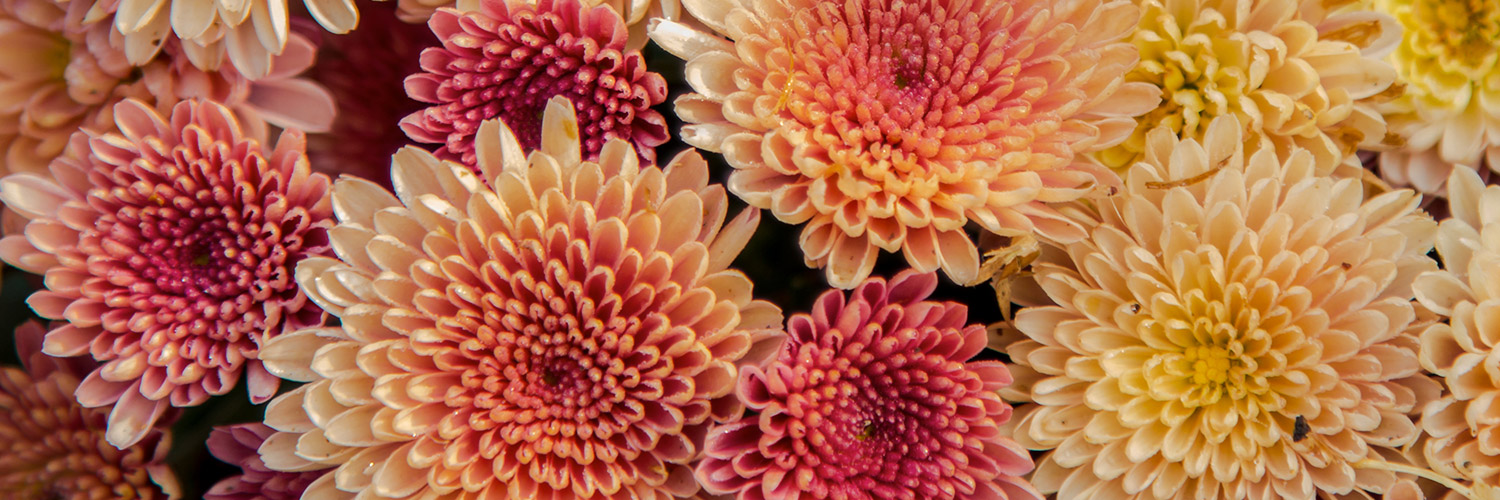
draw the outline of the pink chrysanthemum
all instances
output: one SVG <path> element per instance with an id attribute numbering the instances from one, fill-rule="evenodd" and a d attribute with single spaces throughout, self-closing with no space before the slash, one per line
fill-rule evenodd
<path id="1" fill-rule="evenodd" d="M 514 135 L 492 119 L 479 130 L 477 154 L 483 180 L 469 169 L 410 146 L 395 155 L 392 174 L 396 196 L 363 179 L 341 178 L 332 195 L 341 223 L 331 231 L 340 260 L 315 257 L 298 266 L 298 280 L 312 299 L 341 320 L 341 327 L 307 329 L 272 340 L 261 355 L 273 373 L 309 383 L 279 397 L 268 406 L 265 423 L 280 431 L 260 448 L 264 462 L 273 469 L 291 471 L 338 467 L 309 487 L 305 498 L 498 499 L 671 499 L 698 493 L 689 464 L 699 456 L 709 425 L 740 417 L 743 407 L 732 394 L 737 364 L 765 361 L 779 344 L 781 313 L 773 304 L 752 299 L 752 282 L 729 266 L 758 224 L 758 211 L 749 209 L 725 225 L 729 202 L 721 186 L 709 183 L 708 165 L 694 151 L 679 156 L 664 168 L 640 165 L 628 142 L 611 138 L 595 161 L 583 161 L 573 106 L 560 96 L 550 101 L 543 116 L 541 149 L 526 156 Z"/>
<path id="2" fill-rule="evenodd" d="M 293 282 L 293 266 L 306 257 L 327 252 L 331 210 L 327 195 L 329 179 L 308 169 L 301 132 L 285 131 L 272 151 L 247 137 L 229 109 L 211 101 L 183 101 L 166 118 L 133 98 L 114 107 L 119 134 L 76 134 L 67 152 L 51 165 L 53 179 L 33 174 L 15 174 L 0 180 L 0 199 L 29 220 L 23 234 L 0 239 L 0 258 L 26 271 L 46 275 L 47 289 L 34 293 L 27 302 L 42 317 L 66 321 L 47 334 L 46 353 L 57 356 L 90 356 L 105 363 L 81 383 L 75 395 L 87 407 L 111 406 L 109 440 L 118 447 L 136 443 L 169 406 L 191 406 L 231 390 L 244 373 L 252 401 L 263 402 L 275 394 L 279 381 L 255 359 L 263 341 L 284 331 L 322 323 L 323 314 Z"/>
<path id="3" fill-rule="evenodd" d="M 207 441 L 210 453 L 220 460 L 240 467 L 244 473 L 218 481 L 204 496 L 204 500 L 298 500 L 312 482 L 326 473 L 328 469 L 299 472 L 282 472 L 267 468 L 258 453 L 259 447 L 276 431 L 261 423 L 215 427 Z"/>
<path id="4" fill-rule="evenodd" d="M 340 174 L 355 175 L 389 187 L 390 156 L 411 142 L 397 125 L 402 118 L 425 106 L 407 96 L 403 82 L 406 77 L 420 70 L 418 57 L 421 50 L 432 45 L 433 35 L 425 25 L 405 23 L 396 18 L 394 6 L 388 3 L 364 5 L 359 28 L 345 35 L 325 35 L 319 49 L 316 63 L 308 72 L 308 77 L 331 89 L 339 112 L 328 133 L 308 135 L 308 156 L 315 170 L 336 177 Z"/>
<path id="5" fill-rule="evenodd" d="M 217 100 L 233 109 L 254 134 L 264 135 L 263 119 L 275 125 L 311 131 L 326 130 L 333 117 L 332 97 L 319 86 L 296 76 L 313 64 L 314 47 L 306 38 L 294 33 L 288 40 L 286 50 L 274 59 L 271 73 L 255 82 L 229 67 L 207 72 L 197 69 L 181 56 L 180 45 L 168 43 L 165 55 L 137 66 L 125 61 L 120 34 L 112 30 L 109 18 L 85 22 L 87 2 L 55 2 L 48 0 L 4 0 L 0 2 L 0 51 L 5 62 L 0 67 L 0 154 L 0 175 L 19 172 L 45 173 L 48 164 L 62 152 L 72 134 L 82 129 L 104 133 L 114 128 L 113 106 L 124 98 L 137 98 L 165 111 L 180 100 L 194 98 Z"/>
<path id="6" fill-rule="evenodd" d="M 967 307 L 956 303 L 924 301 L 937 286 L 937 275 L 905 271 L 889 281 L 872 277 L 853 290 L 847 299 L 841 291 L 829 291 L 819 298 L 811 315 L 799 314 L 788 320 L 788 346 L 766 368 L 743 367 L 736 394 L 757 414 L 711 431 L 697 475 L 708 493 L 736 493 L 739 500 L 850 499 L 969 499 L 1042 498 L 1021 476 L 1034 467 L 1028 452 L 998 430 L 1010 417 L 1011 409 L 995 392 L 1011 383 L 1010 373 L 1000 361 L 968 361 L 986 346 L 985 327 L 966 323 Z"/>
<path id="7" fill-rule="evenodd" d="M 538 0 L 537 5 L 508 5 L 507 0 L 481 0 L 478 11 L 466 12 L 445 8 L 434 14 L 429 24 L 443 45 L 422 51 L 421 72 L 406 79 L 406 89 L 412 98 L 435 105 L 405 117 L 400 126 L 417 142 L 442 144 L 436 155 L 476 168 L 473 138 L 482 120 L 500 118 L 511 127 L 525 150 L 535 149 L 541 140 L 541 113 L 550 98 L 560 95 L 572 101 L 579 120 L 584 159 L 596 159 L 607 139 L 618 138 L 629 141 L 644 162 L 655 161 L 654 147 L 668 140 L 664 118 L 650 107 L 663 102 L 668 91 L 663 77 L 648 71 L 640 51 L 624 48 L 628 33 L 618 14 L 606 6 L 586 7 L 577 0 Z"/>
<path id="8" fill-rule="evenodd" d="M 1099 184 L 1119 182 L 1113 173 L 1082 155 L 1125 140 L 1136 116 L 1156 107 L 1158 91 L 1145 83 L 1122 83 L 1123 76 L 1137 61 L 1136 49 L 1124 40 L 1139 18 L 1139 9 L 1128 0 L 979 2 L 966 0 L 852 0 L 844 3 L 797 0 L 682 0 L 688 12 L 728 40 L 672 22 L 657 23 L 650 35 L 665 49 L 687 60 L 685 78 L 696 92 L 676 101 L 686 143 L 723 154 L 734 169 L 728 188 L 752 206 L 767 208 L 784 223 L 805 224 L 800 243 L 808 266 L 824 267 L 832 285 L 850 289 L 871 273 L 879 251 L 902 252 L 910 266 L 922 272 L 941 269 L 956 282 L 971 282 L 978 276 L 979 258 L 968 224 L 1005 236 L 1040 234 L 1063 239 L 1082 238 L 1083 231 L 1048 204 L 1079 199 Z"/>
<path id="9" fill-rule="evenodd" d="M 49 357 L 41 352 L 43 328 L 35 322 L 29 322 L 16 329 L 15 340 L 24 368 L 0 367 L 0 495 L 9 500 L 96 499 L 110 498 L 152 500 L 178 497 L 178 481 L 164 461 L 171 446 L 169 431 L 153 428 L 135 445 L 123 450 L 108 445 L 104 438 L 107 416 L 106 410 L 81 407 L 72 397 L 81 377 L 88 373 L 89 364 Z"/>

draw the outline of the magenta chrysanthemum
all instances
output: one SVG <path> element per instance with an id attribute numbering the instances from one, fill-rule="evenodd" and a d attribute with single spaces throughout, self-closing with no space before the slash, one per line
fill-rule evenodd
<path id="1" fill-rule="evenodd" d="M 536 149 L 541 137 L 541 114 L 549 99 L 559 95 L 572 101 L 579 119 L 584 159 L 596 159 L 607 139 L 618 138 L 631 142 L 643 161 L 654 161 L 654 148 L 669 138 L 662 115 L 649 108 L 664 101 L 668 90 L 662 76 L 648 71 L 640 51 L 626 49 L 628 32 L 619 15 L 607 6 L 586 7 L 577 0 L 538 0 L 535 5 L 508 5 L 505 0 L 483 0 L 478 11 L 462 12 L 449 8 L 440 9 L 428 23 L 443 45 L 422 51 L 422 72 L 407 78 L 406 89 L 414 99 L 435 105 L 407 116 L 400 125 L 416 141 L 443 145 L 436 154 L 475 168 L 474 136 L 482 120 L 500 117 L 515 133 L 524 150 Z"/>
<path id="2" fill-rule="evenodd" d="M 273 151 L 246 136 L 228 108 L 211 101 L 185 101 L 176 105 L 168 119 L 133 98 L 114 107 L 119 134 L 76 134 L 65 154 L 51 165 L 53 179 L 33 174 L 15 174 L 0 180 L 0 199 L 29 220 L 23 233 L 0 240 L 0 258 L 27 271 L 46 275 L 47 289 L 34 293 L 27 302 L 43 317 L 67 321 L 47 334 L 46 353 L 56 356 L 90 356 L 106 363 L 81 383 L 76 396 L 87 407 L 115 405 L 110 417 L 110 443 L 123 447 L 135 443 L 168 406 L 191 406 L 232 389 L 243 372 L 248 375 L 250 399 L 260 403 L 275 394 L 279 383 L 256 359 L 261 342 L 284 331 L 319 324 L 323 316 L 294 283 L 292 269 L 304 257 L 326 253 L 331 215 L 327 177 L 309 172 L 301 132 L 284 132 Z"/>
<path id="3" fill-rule="evenodd" d="M 104 441 L 107 411 L 81 407 L 71 396 L 81 376 L 88 373 L 89 365 L 47 356 L 41 353 L 43 328 L 35 322 L 29 322 L 16 329 L 15 339 L 24 368 L 0 367 L 0 496 L 8 500 L 94 499 L 108 498 L 150 500 L 177 497 L 178 481 L 164 462 L 170 445 L 170 432 L 153 428 L 135 445 L 123 450 L 110 446 Z"/>
<path id="4" fill-rule="evenodd" d="M 925 301 L 938 284 L 936 275 L 905 271 L 888 282 L 877 277 L 863 282 L 846 297 L 839 290 L 824 293 L 810 314 L 798 314 L 788 321 L 789 342 L 778 358 L 764 368 L 743 367 L 737 390 L 739 397 L 758 414 L 715 429 L 706 442 L 706 456 L 696 471 L 708 493 L 738 493 L 737 499 L 950 499 L 1041 498 L 1029 484 L 1019 477 L 1034 467 L 1027 451 L 997 428 L 1008 420 L 1012 409 L 995 392 L 1011 383 L 1009 371 L 998 361 L 968 361 L 986 346 L 986 331 L 980 324 L 966 325 L 967 308 L 957 303 Z"/>
<path id="5" fill-rule="evenodd" d="M 260 423 L 249 423 L 215 428 L 207 441 L 208 450 L 218 459 L 240 467 L 244 473 L 221 480 L 204 496 L 204 500 L 298 500 L 313 481 L 325 474 L 329 469 L 300 472 L 283 472 L 269 469 L 260 458 L 258 450 L 267 438 L 275 433 L 274 429 Z"/>

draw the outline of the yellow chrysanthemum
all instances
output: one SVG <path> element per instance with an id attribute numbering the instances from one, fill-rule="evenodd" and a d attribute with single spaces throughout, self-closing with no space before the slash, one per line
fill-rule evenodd
<path id="1" fill-rule="evenodd" d="M 1433 384 L 1419 374 L 1410 283 L 1418 273 L 1437 267 L 1428 256 L 1436 224 L 1417 209 L 1418 195 L 1404 189 L 1365 199 L 1360 181 L 1318 176 L 1313 153 L 1298 149 L 1284 159 L 1268 148 L 1244 156 L 1237 121 L 1225 116 L 1208 125 L 1203 141 L 1177 139 L 1168 127 L 1148 134 L 1143 161 L 1130 168 L 1126 191 L 1099 204 L 1100 221 L 1087 239 L 1046 251 L 1035 268 L 1037 284 L 1056 305 L 1024 309 L 1014 324 L 1026 338 L 1008 346 L 1019 385 L 1030 389 L 1014 395 L 1034 403 L 1017 407 L 1016 439 L 1034 450 L 1053 450 L 1041 459 L 1032 480 L 1039 489 L 1065 499 L 1242 499 L 1307 498 L 1386 491 L 1397 481 L 1391 472 L 1359 462 L 1381 459 L 1381 450 L 1411 444 L 1420 434 L 1409 416 Z"/>
<path id="2" fill-rule="evenodd" d="M 1381 175 L 1394 184 L 1409 184 L 1427 192 L 1439 192 L 1450 170 L 1457 164 L 1477 169 L 1482 158 L 1486 158 L 1490 169 L 1500 171 L 1500 3 L 1495 0 L 1372 0 L 1375 8 L 1396 17 L 1405 31 L 1398 49 L 1389 56 L 1397 71 L 1405 93 L 1380 107 L 1392 131 L 1405 142 L 1401 149 L 1381 155 Z"/>
<path id="3" fill-rule="evenodd" d="M 1360 146 L 1375 146 L 1386 136 L 1384 122 L 1367 99 L 1387 89 L 1395 78 L 1394 71 L 1378 57 L 1398 40 L 1390 17 L 1336 3 L 1331 11 L 1319 0 L 1141 0 L 1144 16 L 1133 38 L 1142 60 L 1127 78 L 1134 82 L 1147 82 L 1161 88 L 1163 102 L 1157 109 L 1139 118 L 1134 135 L 1120 146 L 1099 153 L 1102 162 L 1121 170 L 1139 160 L 1145 150 L 1147 131 L 1164 124 L 1183 138 L 1201 139 L 1212 118 L 1231 115 L 1240 123 L 1247 149 L 1272 148 L 1285 158 L 1293 147 L 1310 150 L 1320 173 L 1330 172 Z"/>

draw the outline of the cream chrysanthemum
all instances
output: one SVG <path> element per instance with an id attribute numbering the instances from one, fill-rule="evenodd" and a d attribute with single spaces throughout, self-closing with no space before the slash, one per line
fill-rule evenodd
<path id="1" fill-rule="evenodd" d="M 1492 171 L 1500 172 L 1500 4 L 1492 0 L 1370 0 L 1376 9 L 1394 16 L 1405 30 L 1399 48 L 1389 56 L 1405 92 L 1380 107 L 1393 133 L 1404 141 L 1404 146 L 1381 155 L 1380 174 L 1393 184 L 1410 185 L 1429 193 L 1440 193 L 1451 169 L 1458 164 L 1474 170 L 1484 160 Z"/>
<path id="2" fill-rule="evenodd" d="M 1435 245 L 1446 269 L 1420 275 L 1413 286 L 1418 300 L 1425 306 L 1450 320 L 1430 327 L 1421 334 L 1421 366 L 1444 378 L 1449 392 L 1423 412 L 1422 426 L 1431 437 L 1425 444 L 1426 458 L 1436 471 L 1451 477 L 1494 484 L 1500 477 L 1500 371 L 1500 349 L 1500 285 L 1495 269 L 1500 269 L 1500 187 L 1486 186 L 1472 169 L 1454 169 L 1447 183 L 1451 217 L 1440 224 Z"/>
<path id="3" fill-rule="evenodd" d="M 1317 176 L 1313 154 L 1299 149 L 1283 160 L 1268 148 L 1243 157 L 1237 120 L 1225 116 L 1210 124 L 1202 142 L 1177 139 L 1167 126 L 1149 133 L 1143 161 L 1130 168 L 1126 191 L 1099 204 L 1100 221 L 1086 240 L 1048 250 L 1035 267 L 1037 284 L 1056 305 L 1024 308 L 1014 324 L 1026 338 L 1009 346 L 1020 397 L 1034 404 L 1017 407 L 1016 439 L 1033 449 L 1048 450 L 1033 476 L 1035 486 L 1064 498 L 1205 499 L 1306 498 L 1385 491 L 1397 479 L 1388 471 L 1354 469 L 1354 463 L 1416 440 L 1419 433 L 1410 416 L 1430 382 L 1419 374 L 1410 281 L 1435 265 L 1429 257 L 1435 224 L 1417 209 L 1418 195 L 1404 189 L 1365 200 L 1359 180 Z"/>
<path id="4" fill-rule="evenodd" d="M 752 299 L 749 278 L 728 267 L 758 224 L 758 210 L 747 210 L 725 226 L 728 201 L 722 186 L 708 184 L 707 164 L 695 153 L 684 153 L 664 168 L 640 165 L 628 142 L 617 139 L 606 144 L 597 162 L 584 162 L 571 103 L 555 97 L 544 112 L 541 147 L 527 157 L 515 136 L 495 120 L 481 127 L 477 147 L 483 180 L 462 164 L 441 161 L 413 146 L 396 154 L 392 174 L 396 197 L 366 181 L 344 177 L 334 188 L 333 201 L 341 222 L 331 233 L 340 260 L 318 258 L 298 268 L 298 280 L 315 301 L 342 320 L 342 328 L 309 329 L 274 341 L 262 354 L 270 369 L 284 377 L 311 382 L 273 401 L 265 422 L 280 431 L 259 448 L 267 467 L 288 471 L 337 468 L 311 485 L 303 498 L 542 499 L 668 499 L 689 497 L 699 491 L 689 464 L 700 455 L 709 425 L 740 417 L 744 407 L 732 394 L 739 363 L 767 361 L 780 345 L 780 311 L 769 303 Z"/>
<path id="5" fill-rule="evenodd" d="M 697 93 L 679 99 L 675 110 L 685 122 L 682 139 L 696 147 L 722 153 L 736 170 L 728 181 L 729 189 L 754 207 L 768 208 L 784 223 L 805 224 L 800 243 L 808 266 L 824 267 L 832 285 L 849 289 L 868 276 L 880 251 L 902 252 L 912 267 L 924 272 L 941 268 L 954 281 L 971 282 L 978 274 L 978 254 L 966 224 L 1006 236 L 1041 234 L 1067 240 L 1083 237 L 1083 231 L 1048 205 L 1080 198 L 1098 184 L 1117 182 L 1114 174 L 1081 154 L 1116 144 L 1128 135 L 1136 116 L 1156 106 L 1155 90 L 1146 84 L 1122 84 L 1122 77 L 1136 62 L 1136 49 L 1122 41 L 1138 21 L 1138 8 L 1124 0 L 981 2 L 950 0 L 817 2 L 809 0 L 683 0 L 684 7 L 717 34 L 703 33 L 676 22 L 658 22 L 650 34 L 663 48 L 686 60 L 686 79 Z"/>
<path id="6" fill-rule="evenodd" d="M 281 54 L 294 34 L 287 0 L 62 0 L 58 3 L 77 3 L 86 6 L 89 21 L 112 17 L 114 28 L 125 37 L 120 45 L 131 64 L 143 65 L 155 58 L 165 45 L 180 42 L 185 56 L 196 66 L 207 71 L 218 70 L 225 61 L 253 80 L 269 75 L 274 56 Z M 359 13 L 353 0 L 303 0 L 308 12 L 325 30 L 341 34 L 352 30 L 358 23 Z"/>
<path id="7" fill-rule="evenodd" d="M 1290 0 L 1142 0 L 1143 18 L 1132 39 L 1141 53 L 1141 62 L 1126 78 L 1133 82 L 1147 82 L 1160 88 L 1163 99 L 1160 107 L 1140 118 L 1135 132 L 1127 142 L 1099 154 L 1105 165 L 1124 170 L 1143 155 L 1148 131 L 1165 124 L 1182 138 L 1201 139 L 1210 121 L 1216 116 L 1233 116 L 1242 128 L 1247 152 L 1269 147 L 1285 158 L 1294 147 L 1312 152 L 1320 173 L 1330 173 L 1361 147 L 1377 146 L 1386 136 L 1385 124 L 1369 99 L 1385 91 L 1396 77 L 1392 67 L 1378 58 L 1396 45 L 1398 31 L 1393 20 L 1349 3 Z M 1322 7 L 1323 3 L 1336 4 L 1332 13 Z"/>

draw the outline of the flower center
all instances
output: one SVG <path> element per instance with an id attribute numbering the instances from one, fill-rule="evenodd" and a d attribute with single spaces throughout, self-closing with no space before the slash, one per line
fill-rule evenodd
<path id="1" fill-rule="evenodd" d="M 1497 46 L 1500 42 L 1500 7 L 1491 0 L 1420 0 L 1411 2 L 1407 15 L 1397 15 L 1406 29 L 1411 31 L 1409 38 L 1430 52 L 1424 55 L 1437 58 L 1439 64 L 1444 70 L 1480 79 L 1496 70 Z"/>
<path id="2" fill-rule="evenodd" d="M 1193 382 L 1199 385 L 1222 385 L 1228 382 L 1231 368 L 1241 363 L 1236 359 L 1232 359 L 1228 350 L 1219 346 L 1200 346 L 1187 349 L 1184 354 L 1186 362 L 1191 365 Z"/>

